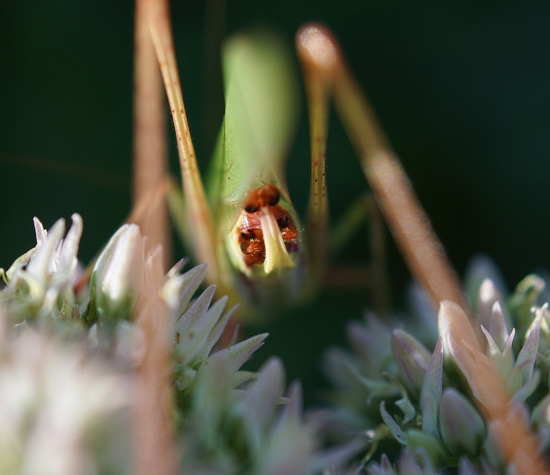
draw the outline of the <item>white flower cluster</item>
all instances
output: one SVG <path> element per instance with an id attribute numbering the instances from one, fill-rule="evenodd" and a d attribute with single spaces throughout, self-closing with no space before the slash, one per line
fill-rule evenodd
<path id="1" fill-rule="evenodd" d="M 39 220 L 35 219 L 37 245 L 21 257 L 2 275 L 5 285 L 0 291 L 0 473 L 61 474 L 131 473 L 132 459 L 130 446 L 139 400 L 140 365 L 144 365 L 149 331 L 155 332 L 160 324 L 165 326 L 170 352 L 170 377 L 175 404 L 170 409 L 180 422 L 176 436 L 185 450 L 180 467 L 186 472 L 210 470 L 214 473 L 302 473 L 333 458 L 319 458 L 313 426 L 303 421 L 300 386 L 296 384 L 286 393 L 282 362 L 273 358 L 256 373 L 241 370 L 242 366 L 263 343 L 268 334 L 260 334 L 221 349 L 217 345 L 235 309 L 224 310 L 228 299 L 222 298 L 212 304 L 215 288 L 211 286 L 192 300 L 205 275 L 206 265 L 200 265 L 182 274 L 183 262 L 178 262 L 164 277 L 160 268 L 160 249 L 146 253 L 147 244 L 137 225 L 123 225 L 113 236 L 98 257 L 88 280 L 79 270 L 77 254 L 83 223 L 79 215 L 73 215 L 73 224 L 64 239 L 64 221 L 59 219 L 47 233 Z M 141 324 L 152 311 L 152 328 Z"/>
<path id="2" fill-rule="evenodd" d="M 83 226 L 82 219 L 77 213 L 72 215 L 72 225 L 64 240 L 65 223 L 62 219 L 58 220 L 47 233 L 39 219 L 34 218 L 34 223 L 37 243 L 35 247 L 17 259 L 7 271 L 0 270 L 0 275 L 8 286 L 2 293 L 5 304 L 10 308 L 10 314 L 21 321 L 29 317 L 41 318 L 48 316 L 55 318 L 67 318 L 71 315 L 72 307 L 75 303 L 75 296 L 73 290 L 78 277 L 78 266 L 77 253 Z"/>
<path id="3" fill-rule="evenodd" d="M 344 439 L 354 438 L 365 445 L 363 462 L 368 473 L 377 474 L 414 473 L 436 473 L 440 469 L 459 465 L 459 473 L 483 473 L 510 470 L 526 450 L 531 438 L 525 428 L 532 429 L 535 451 L 550 448 L 550 396 L 546 379 L 550 366 L 550 313 L 548 309 L 548 286 L 543 278 L 532 275 L 526 277 L 509 296 L 493 264 L 485 258 L 477 258 L 467 275 L 465 288 L 473 309 L 473 325 L 460 307 L 452 302 L 443 301 L 436 316 L 417 287 L 412 294 L 414 319 L 402 320 L 409 330 L 393 328 L 370 313 L 363 323 L 353 322 L 348 325 L 348 335 L 353 353 L 336 347 L 327 352 L 324 368 L 335 387 L 333 394 L 333 406 L 323 418 L 326 433 Z M 405 446 L 394 466 L 386 455 L 378 462 L 372 461 L 383 441 Z M 513 435 L 508 427 L 514 425 L 515 446 L 506 445 L 501 434 Z"/>
<path id="4" fill-rule="evenodd" d="M 130 429 L 129 408 L 131 401 L 131 380 L 128 374 L 118 371 L 101 359 L 88 353 L 80 347 L 61 342 L 40 332 L 27 328 L 11 339 L 5 330 L 1 336 L 2 357 L 0 361 L 0 444 L 0 474 L 15 474 L 72 475 L 78 473 L 97 474 L 107 467 L 121 473 L 125 464 L 119 462 L 129 460 L 128 434 Z M 117 452 L 117 458 L 110 458 L 110 454 Z"/>

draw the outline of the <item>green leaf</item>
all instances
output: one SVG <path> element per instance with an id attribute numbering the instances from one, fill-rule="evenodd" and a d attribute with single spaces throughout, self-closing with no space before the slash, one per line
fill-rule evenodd
<path id="1" fill-rule="evenodd" d="M 383 420 L 396 440 L 403 445 L 407 445 L 407 436 L 396 421 L 388 412 L 385 407 L 385 401 L 380 402 L 380 413 Z"/>
<path id="2" fill-rule="evenodd" d="M 215 285 L 212 285 L 207 288 L 193 304 L 176 323 L 175 326 L 177 332 L 180 336 L 178 345 L 181 349 L 185 349 L 195 338 L 195 334 L 203 325 L 207 311 L 216 289 Z"/>
<path id="3" fill-rule="evenodd" d="M 401 329 L 397 329 L 392 332 L 391 349 L 405 385 L 416 397 L 419 394 L 431 356 L 430 352 L 414 337 Z"/>
<path id="4" fill-rule="evenodd" d="M 422 418 L 422 430 L 427 433 L 438 438 L 437 420 L 438 411 L 442 392 L 443 354 L 442 339 L 439 337 L 431 359 L 423 383 L 420 396 L 420 402 Z"/>
<path id="5" fill-rule="evenodd" d="M 210 353 L 215 344 L 216 344 L 222 335 L 225 328 L 229 320 L 235 311 L 238 307 L 238 304 L 227 311 L 218 321 L 208 336 L 208 338 L 203 347 L 197 356 L 197 360 L 201 361 L 207 357 Z M 222 301 L 223 299 L 224 306 L 228 299 L 225 297 L 219 300 Z"/>
<path id="6" fill-rule="evenodd" d="M 232 373 L 236 372 L 260 346 L 262 346 L 263 342 L 268 335 L 266 332 L 252 337 L 246 340 L 219 351 L 213 355 L 209 357 L 207 361 L 213 358 L 219 358 L 226 359 L 228 362 L 229 368 Z"/>
<path id="7" fill-rule="evenodd" d="M 411 429 L 407 431 L 408 446 L 414 451 L 420 448 L 426 452 L 433 463 L 437 466 L 446 466 L 448 459 L 448 455 L 442 443 L 436 437 L 416 429 Z"/>
<path id="8" fill-rule="evenodd" d="M 258 451 L 265 439 L 267 428 L 271 422 L 274 416 L 276 406 L 282 393 L 284 381 L 284 373 L 282 362 L 276 358 L 271 358 L 264 365 L 260 371 L 258 377 L 250 387 L 246 394 L 244 402 L 244 412 L 243 416 L 250 447 L 256 452 Z"/>
<path id="9" fill-rule="evenodd" d="M 470 455 L 476 455 L 479 451 L 486 434 L 483 420 L 478 412 L 466 397 L 453 388 L 447 388 L 443 393 L 440 406 L 440 431 L 442 439 L 447 447 L 453 454 L 458 455 L 462 453 L 466 453 Z"/>
<path id="10" fill-rule="evenodd" d="M 527 332 L 525 342 L 518 356 L 516 363 L 516 367 L 522 367 L 523 382 L 529 381 L 532 377 L 539 344 L 540 324 L 544 314 L 548 306 L 546 303 L 543 307 L 537 309 L 535 318 Z"/>
<path id="11" fill-rule="evenodd" d="M 169 272 L 166 281 L 161 290 L 161 294 L 163 298 L 170 307 L 178 316 L 182 316 L 186 310 L 193 295 L 201 283 L 206 273 L 206 264 L 197 265 L 182 275 L 177 274 L 185 262 L 179 261 Z"/>

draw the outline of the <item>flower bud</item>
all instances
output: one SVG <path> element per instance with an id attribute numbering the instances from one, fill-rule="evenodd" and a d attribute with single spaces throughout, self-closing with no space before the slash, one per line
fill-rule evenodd
<path id="1" fill-rule="evenodd" d="M 132 309 L 143 283 L 143 276 L 144 258 L 142 237 L 138 225 L 123 225 L 113 236 L 99 257 L 92 273 L 92 300 L 91 305 L 90 314 L 97 312 L 97 316 L 103 324 L 108 320 L 112 321 L 129 318 Z"/>
<path id="2" fill-rule="evenodd" d="M 466 453 L 470 455 L 474 455 L 478 454 L 482 443 L 486 435 L 485 426 L 482 417 L 468 400 L 463 395 L 453 388 L 447 388 L 443 393 L 440 405 L 440 434 L 448 449 L 455 455 Z"/>
<path id="3" fill-rule="evenodd" d="M 72 225 L 64 239 L 65 221 L 60 218 L 47 233 L 39 219 L 34 218 L 37 245 L 17 259 L 7 271 L 0 270 L 0 274 L 7 285 L 5 296 L 10 303 L 14 321 L 21 321 L 31 317 L 40 318 L 45 316 L 56 319 L 62 315 L 66 316 L 71 314 L 74 301 L 73 286 L 77 276 L 77 254 L 83 225 L 81 217 L 77 214 L 72 214 Z"/>
<path id="4" fill-rule="evenodd" d="M 430 352 L 417 340 L 412 336 L 400 329 L 393 330 L 391 345 L 394 357 L 402 377 L 404 385 L 415 394 L 418 395 L 421 389 L 426 371 L 428 367 L 431 357 Z"/>

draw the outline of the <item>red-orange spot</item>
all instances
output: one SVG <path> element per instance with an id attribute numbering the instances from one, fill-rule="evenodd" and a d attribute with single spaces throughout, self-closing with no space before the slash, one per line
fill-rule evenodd
<path id="1" fill-rule="evenodd" d="M 276 185 L 271 184 L 267 184 L 262 187 L 254 189 L 247 193 L 243 206 L 244 209 L 249 213 L 253 213 L 262 207 L 271 206 L 275 206 L 279 202 L 280 196 L 280 192 Z"/>
<path id="2" fill-rule="evenodd" d="M 284 241 L 294 239 L 297 237 L 297 231 L 294 229 L 284 228 L 286 229 L 281 229 L 281 233 Z"/>
<path id="3" fill-rule="evenodd" d="M 298 231 L 288 211 L 277 204 L 280 199 L 280 191 L 275 185 L 267 184 L 262 187 L 254 189 L 247 194 L 244 202 L 243 207 L 246 212 L 242 216 L 240 225 L 237 230 L 239 234 L 238 238 L 244 261 L 247 266 L 251 267 L 256 264 L 262 264 L 265 260 L 265 247 L 259 212 L 260 208 L 268 208 L 269 213 L 273 215 L 277 223 L 286 248 L 288 252 L 295 252 L 299 250 L 298 235 Z"/>

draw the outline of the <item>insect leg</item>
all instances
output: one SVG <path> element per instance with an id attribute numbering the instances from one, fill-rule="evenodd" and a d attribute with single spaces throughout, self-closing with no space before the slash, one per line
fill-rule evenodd
<path id="1" fill-rule="evenodd" d="M 341 280 L 349 273 L 350 277 L 349 281 L 352 285 L 367 286 L 372 295 L 374 309 L 380 316 L 387 315 L 389 308 L 389 289 L 387 271 L 385 236 L 383 219 L 375 199 L 371 193 L 365 193 L 351 205 L 347 211 L 335 224 L 330 232 L 329 251 L 331 255 L 335 255 L 343 249 L 358 229 L 367 221 L 368 227 L 368 238 L 372 259 L 370 265 L 364 271 L 343 268 L 337 279 Z M 330 272 L 335 272 L 332 266 Z"/>
<path id="2" fill-rule="evenodd" d="M 298 50 L 303 63 L 309 68 L 324 71 L 329 70 L 331 74 L 327 76 L 333 90 L 337 109 L 354 145 L 358 152 L 364 174 L 369 182 L 390 229 L 413 275 L 428 291 L 437 304 L 445 299 L 452 300 L 466 309 L 459 282 L 444 252 L 443 247 L 431 227 L 428 218 L 419 203 L 400 163 L 394 155 L 368 102 L 345 64 L 336 42 L 329 33 L 321 27 L 313 25 L 304 27 L 299 34 L 301 46 Z"/>
<path id="3" fill-rule="evenodd" d="M 325 68 L 327 52 L 331 57 L 333 90 L 338 111 L 359 154 L 362 167 L 393 235 L 413 275 L 427 290 L 435 302 L 441 303 L 440 320 L 442 337 L 449 343 L 460 361 L 461 370 L 467 374 L 470 386 L 479 401 L 488 427 L 494 427 L 498 424 L 514 427 L 514 431 L 501 431 L 495 440 L 506 462 L 514 464 L 520 473 L 546 473 L 544 462 L 537 452 L 535 438 L 497 371 L 484 353 L 467 316 L 468 310 L 461 292 L 459 282 L 444 252 L 441 244 L 431 228 L 428 218 L 419 203 L 401 165 L 393 153 L 367 101 L 347 67 L 331 34 L 320 26 L 312 25 L 304 28 L 301 34 L 308 65 L 313 68 Z M 329 47 L 318 48 L 319 43 Z"/>
<path id="4" fill-rule="evenodd" d="M 322 44 L 315 46 L 326 50 L 319 67 L 312 67 L 307 60 L 308 55 L 307 50 L 309 46 L 302 43 L 302 37 L 298 33 L 296 43 L 299 57 L 302 61 L 304 80 L 307 95 L 310 129 L 311 157 L 311 177 L 307 221 L 308 255 L 311 273 L 312 287 L 318 286 L 325 273 L 328 246 L 332 255 L 335 250 L 349 240 L 350 236 L 370 213 L 372 218 L 371 231 L 371 245 L 373 252 L 373 262 L 369 273 L 370 279 L 360 278 L 361 285 L 368 284 L 373 290 L 375 309 L 381 314 L 386 314 L 388 306 L 388 290 L 386 274 L 383 226 L 379 211 L 373 199 L 364 197 L 354 204 L 338 224 L 328 243 L 328 227 L 329 219 L 326 183 L 326 148 L 330 97 L 333 83 L 333 67 L 335 51 L 331 51 L 331 45 L 317 37 Z M 364 276 L 366 272 L 362 269 L 357 272 L 348 273 L 356 284 L 358 276 Z M 352 269 L 343 269 L 344 274 L 348 275 L 347 271 Z"/>
<path id="5" fill-rule="evenodd" d="M 329 110 L 330 91 L 328 73 L 321 69 L 310 68 L 303 64 L 304 85 L 306 89 L 310 134 L 311 160 L 311 172 L 310 187 L 307 217 L 307 239 L 308 259 L 311 278 L 310 290 L 314 291 L 323 280 L 326 266 L 328 241 L 327 237 L 329 221 L 328 200 L 326 184 L 326 150 Z M 297 35 L 296 42 L 297 49 L 302 48 Z"/>
<path id="6" fill-rule="evenodd" d="M 164 0 L 140 0 L 144 8 L 164 83 L 169 102 L 175 129 L 182 176 L 187 206 L 187 211 L 196 260 L 208 263 L 207 278 L 210 282 L 218 282 L 219 271 L 216 256 L 216 251 L 214 231 L 211 214 L 198 168 L 193 145 L 190 136 L 176 62 L 170 22 L 168 2 Z"/>

